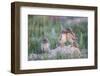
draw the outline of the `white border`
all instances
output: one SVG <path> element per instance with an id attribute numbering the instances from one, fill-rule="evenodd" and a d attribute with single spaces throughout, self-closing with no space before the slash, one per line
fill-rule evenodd
<path id="1" fill-rule="evenodd" d="M 20 48 L 21 46 L 20 51 L 20 69 L 22 70 L 31 69 L 35 69 L 50 68 L 66 67 L 84 66 L 87 66 L 94 65 L 94 11 L 78 10 L 74 9 L 76 10 L 72 9 L 56 9 L 48 8 L 32 7 L 21 7 L 20 10 L 20 15 L 21 19 L 20 28 L 21 33 L 20 36 L 20 45 L 21 43 Z M 45 15 L 50 15 L 65 16 L 75 16 L 88 17 L 88 58 L 86 59 L 73 59 L 57 60 L 50 60 L 34 61 L 28 61 L 27 57 L 28 59 L 28 14 Z"/>

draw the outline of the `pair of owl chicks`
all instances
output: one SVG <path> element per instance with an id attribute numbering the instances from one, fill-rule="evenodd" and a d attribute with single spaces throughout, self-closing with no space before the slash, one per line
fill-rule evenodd
<path id="1" fill-rule="evenodd" d="M 63 29 L 60 36 L 59 41 L 59 45 L 63 47 L 64 45 L 65 47 L 65 43 L 68 41 L 72 46 L 78 47 L 77 40 L 77 38 L 75 34 L 72 30 L 73 29 L 66 28 L 68 29 Z"/>
<path id="2" fill-rule="evenodd" d="M 74 47 L 78 48 L 78 46 L 77 41 L 76 43 L 77 38 L 75 34 L 71 29 L 67 28 L 68 29 L 63 29 L 61 32 L 60 36 L 58 40 L 58 46 L 63 47 L 65 46 L 65 44 L 67 41 L 70 42 L 71 46 Z M 50 44 L 48 38 L 44 37 L 41 43 L 41 50 L 45 52 L 49 52 L 50 50 Z"/>

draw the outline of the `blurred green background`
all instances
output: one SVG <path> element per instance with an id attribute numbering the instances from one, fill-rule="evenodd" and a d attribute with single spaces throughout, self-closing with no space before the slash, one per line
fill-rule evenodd
<path id="1" fill-rule="evenodd" d="M 84 58 L 88 57 L 88 18 L 86 17 L 82 17 L 66 16 L 52 16 L 36 15 L 28 15 L 28 55 L 32 54 L 30 53 L 40 54 L 42 53 L 40 45 L 41 43 L 41 38 L 42 40 L 43 36 L 46 36 L 48 39 L 50 43 L 50 49 L 52 49 L 56 48 L 57 42 L 58 44 L 58 39 L 60 35 L 62 27 L 63 28 L 72 28 L 73 31 L 76 35 L 78 39 L 77 40 L 77 41 L 79 45 L 79 49 L 80 48 L 82 53 L 82 50 L 84 54 L 83 57 Z"/>

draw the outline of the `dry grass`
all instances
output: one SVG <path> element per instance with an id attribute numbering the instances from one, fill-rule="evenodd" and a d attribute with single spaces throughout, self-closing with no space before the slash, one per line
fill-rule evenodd
<path id="1" fill-rule="evenodd" d="M 84 49 L 78 50 L 73 49 L 75 50 L 70 50 L 72 49 L 67 47 L 69 46 L 64 46 L 63 48 L 59 47 L 58 47 L 55 49 L 54 49 L 47 53 L 35 54 L 33 53 L 29 55 L 29 60 L 47 60 L 60 59 L 74 59 L 83 58 L 87 58 L 87 56 L 88 56 L 86 51 L 88 50 Z"/>

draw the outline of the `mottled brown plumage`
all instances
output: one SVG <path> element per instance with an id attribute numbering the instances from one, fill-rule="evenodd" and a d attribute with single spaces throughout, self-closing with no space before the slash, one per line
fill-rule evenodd
<path id="1" fill-rule="evenodd" d="M 63 29 L 60 36 L 59 43 L 62 45 L 60 46 L 64 46 L 64 45 L 67 41 L 71 43 L 72 44 L 76 41 L 77 37 L 76 37 L 75 33 L 73 33 L 72 29 L 66 28 L 67 29 Z"/>
<path id="2" fill-rule="evenodd" d="M 49 39 L 45 37 L 45 39 L 44 37 L 41 43 L 41 50 L 45 52 L 49 52 L 50 50 L 50 45 L 48 40 Z"/>

